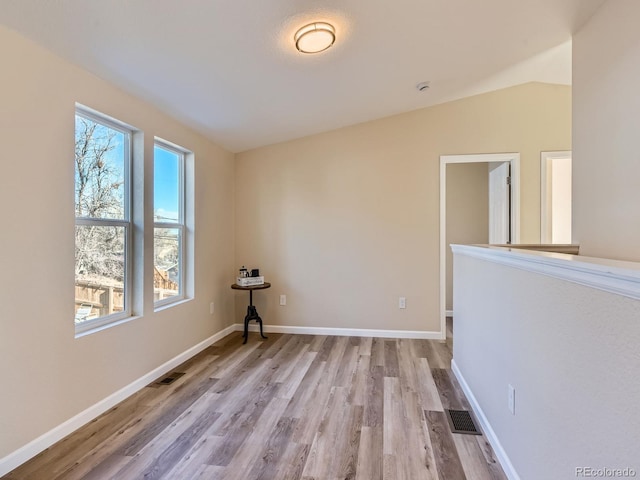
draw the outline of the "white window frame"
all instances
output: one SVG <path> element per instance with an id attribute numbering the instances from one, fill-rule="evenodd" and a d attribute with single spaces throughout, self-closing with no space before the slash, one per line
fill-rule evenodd
<path id="1" fill-rule="evenodd" d="M 158 300 L 154 300 L 154 308 L 157 309 L 182 301 L 186 298 L 185 291 L 185 285 L 187 277 L 187 264 L 186 260 L 187 256 L 185 251 L 187 243 L 186 238 L 187 231 L 186 226 L 186 211 L 185 207 L 186 199 L 186 177 L 185 173 L 186 165 L 186 156 L 192 152 L 167 141 L 156 137 L 154 140 L 154 189 L 155 187 L 155 147 L 163 149 L 178 155 L 179 161 L 179 167 L 178 222 L 159 222 L 154 219 L 154 225 L 153 234 L 155 239 L 155 232 L 157 228 L 175 229 L 179 230 L 178 240 L 179 282 L 179 291 L 177 295 Z M 154 244 L 154 263 L 153 267 L 155 272 L 155 241 Z M 155 217 L 155 198 L 152 210 Z"/>
<path id="2" fill-rule="evenodd" d="M 132 316 L 132 297 L 133 293 L 132 282 L 133 278 L 132 271 L 133 232 L 132 211 L 132 150 L 134 130 L 132 127 L 86 107 L 80 105 L 76 105 L 74 120 L 75 126 L 75 116 L 79 116 L 117 131 L 125 135 L 124 152 L 124 219 L 107 219 L 87 217 L 75 217 L 75 226 L 125 227 L 125 269 L 124 286 L 123 290 L 124 296 L 124 306 L 122 311 L 114 313 L 93 319 L 83 321 L 75 325 L 76 336 L 84 334 L 117 323 Z M 74 189 L 75 187 L 75 173 L 74 175 Z"/>

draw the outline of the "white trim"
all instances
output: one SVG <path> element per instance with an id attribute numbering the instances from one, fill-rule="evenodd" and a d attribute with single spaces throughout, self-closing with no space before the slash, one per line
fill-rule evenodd
<path id="1" fill-rule="evenodd" d="M 640 263 L 587 257 L 576 255 L 499 247 L 459 245 L 451 245 L 455 255 L 463 255 L 536 273 L 587 286 L 593 288 L 635 299 L 640 301 Z"/>
<path id="2" fill-rule="evenodd" d="M 496 162 L 503 162 L 512 161 L 516 156 L 519 160 L 519 153 L 490 153 L 488 154 L 472 154 L 450 155 L 444 155 L 440 156 L 441 164 L 444 159 L 446 163 L 473 163 Z"/>
<path id="3" fill-rule="evenodd" d="M 376 338 L 403 338 L 418 339 L 441 340 L 445 339 L 441 332 L 431 331 L 390 330 L 362 329 L 323 327 L 310 327 L 275 325 L 264 325 L 263 329 L 265 333 L 277 333 L 296 334 L 319 335 L 348 336 L 375 337 Z M 249 326 L 249 332 L 258 332 L 260 327 L 254 323 Z M 243 331 L 245 325 L 239 323 L 235 324 L 235 331 Z"/>
<path id="4" fill-rule="evenodd" d="M 235 325 L 231 325 L 159 366 L 126 386 L 47 432 L 15 451 L 0 459 L 0 476 L 4 475 L 19 466 L 66 436 L 89 422 L 146 386 L 168 371 L 183 363 L 214 343 L 236 330 Z"/>
<path id="5" fill-rule="evenodd" d="M 90 325 L 90 328 L 82 329 L 76 329 L 75 337 L 73 337 L 77 339 L 89 335 L 120 325 L 124 324 L 137 319 L 141 318 L 141 316 L 137 315 L 130 316 L 122 318 L 113 316 L 118 314 L 113 314 L 108 316 L 100 318 L 106 318 L 110 320 L 107 322 L 95 324 Z"/>
<path id="6" fill-rule="evenodd" d="M 484 434 L 493 449 L 500 464 L 509 480 L 520 480 L 519 476 L 508 456 L 501 444 L 495 432 L 492 428 L 487 418 L 470 388 L 459 369 L 454 359 L 451 363 L 451 368 L 470 404 L 474 413 L 480 424 Z"/>
<path id="7" fill-rule="evenodd" d="M 80 115 L 99 123 L 107 122 L 108 126 L 123 133 L 129 133 L 137 131 L 135 127 L 114 117 L 77 102 L 75 104 L 75 111 L 80 113 Z"/>
<path id="8" fill-rule="evenodd" d="M 496 153 L 494 154 L 450 155 L 440 155 L 440 245 L 439 249 L 440 255 L 440 323 L 441 335 L 446 339 L 446 213 L 446 165 L 456 163 L 472 163 L 511 162 L 511 243 L 516 244 L 520 242 L 520 153 Z"/>

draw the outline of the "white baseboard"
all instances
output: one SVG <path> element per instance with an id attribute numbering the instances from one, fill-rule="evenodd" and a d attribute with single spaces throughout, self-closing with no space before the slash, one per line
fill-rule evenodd
<path id="1" fill-rule="evenodd" d="M 470 388 L 459 369 L 454 359 L 451 363 L 452 370 L 467 398 L 473 410 L 476 417 L 480 423 L 483 431 L 492 447 L 500 464 L 509 480 L 521 480 L 500 442 L 478 402 Z"/>
<path id="2" fill-rule="evenodd" d="M 47 448 L 97 417 L 149 384 L 156 379 L 192 357 L 214 343 L 236 330 L 236 325 L 231 325 L 173 358 L 80 413 L 6 456 L 0 459 L 0 477 L 11 471 Z"/>
<path id="3" fill-rule="evenodd" d="M 425 331 L 391 330 L 362 329 L 342 328 L 316 327 L 285 326 L 276 325 L 264 325 L 264 332 L 295 334 L 320 335 L 351 336 L 355 336 L 385 338 L 404 338 L 421 339 L 442 340 L 446 339 L 441 332 L 435 331 Z M 258 332 L 260 327 L 254 323 L 249 326 L 249 332 Z M 244 325 L 239 323 L 234 325 L 237 331 L 243 331 Z"/>

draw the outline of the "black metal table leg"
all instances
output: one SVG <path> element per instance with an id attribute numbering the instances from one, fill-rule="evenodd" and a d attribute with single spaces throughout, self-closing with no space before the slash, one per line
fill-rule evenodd
<path id="1" fill-rule="evenodd" d="M 258 315 L 257 320 L 258 324 L 259 322 L 260 331 L 260 335 L 263 339 L 267 339 L 269 337 L 266 337 L 263 333 L 263 324 L 262 320 Z"/>
<path id="2" fill-rule="evenodd" d="M 261 317 L 258 315 L 257 310 L 252 301 L 252 292 L 250 289 L 250 303 L 247 309 L 247 313 L 244 320 L 244 331 L 243 335 L 244 339 L 243 344 L 246 344 L 248 337 L 248 328 L 250 320 L 255 320 L 259 324 L 260 330 L 260 334 L 263 339 L 268 339 L 263 333 L 263 323 Z"/>
<path id="3" fill-rule="evenodd" d="M 244 319 L 243 339 L 243 344 L 246 344 L 248 339 L 248 329 L 250 321 L 255 320 L 259 325 L 260 329 L 259 329 L 261 338 L 265 339 L 269 338 L 263 334 L 263 322 L 257 311 L 256 307 L 253 304 L 253 289 L 263 289 L 270 288 L 271 284 L 267 282 L 264 283 L 256 286 L 240 286 L 236 284 L 231 285 L 231 288 L 237 290 L 249 290 L 250 297 L 246 315 Z"/>

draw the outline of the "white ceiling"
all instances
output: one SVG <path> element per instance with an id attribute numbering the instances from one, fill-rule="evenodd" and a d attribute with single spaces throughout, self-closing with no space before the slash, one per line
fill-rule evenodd
<path id="1" fill-rule="evenodd" d="M 229 150 L 235 152 L 408 111 L 462 97 L 530 81 L 571 83 L 571 35 L 605 0 L 158 0 L 1 0 L 0 19 L 2 23 L 129 92 L 152 103 Z M 319 19 L 335 25 L 337 38 L 335 46 L 318 55 L 304 55 L 295 50 L 292 34 L 302 25 Z M 431 89 L 419 93 L 414 85 L 425 80 L 431 81 Z"/>

